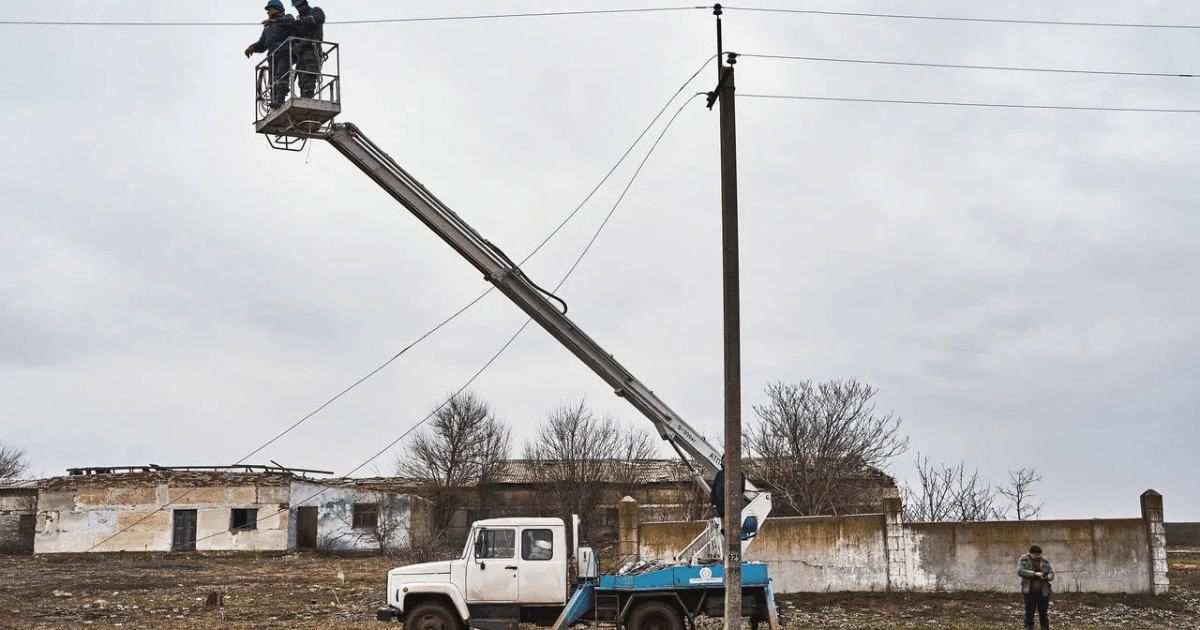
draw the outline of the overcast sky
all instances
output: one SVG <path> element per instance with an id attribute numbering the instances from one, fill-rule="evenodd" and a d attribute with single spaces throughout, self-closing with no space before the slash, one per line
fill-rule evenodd
<path id="1" fill-rule="evenodd" d="M 1200 4 L 1174 1 L 944 2 L 759 0 L 724 13 L 724 48 L 743 54 L 737 65 L 743 397 L 748 424 L 768 382 L 855 378 L 878 388 L 876 411 L 897 413 L 912 444 L 888 470 L 904 483 L 918 454 L 1005 482 L 1011 469 L 1037 468 L 1045 518 L 1137 517 L 1143 490 L 1162 492 L 1168 521 L 1200 521 L 1200 289 L 1200 216 L 1196 211 L 1200 114 L 1086 109 L 1200 110 L 1195 79 L 1144 74 L 1199 74 Z M 525 321 L 521 313 L 496 291 L 371 378 L 253 456 L 248 455 L 420 338 L 488 289 L 480 275 L 327 144 L 316 140 L 298 154 L 274 150 L 253 130 L 254 64 L 241 51 L 259 37 L 263 3 L 226 0 L 195 3 L 70 1 L 6 3 L 0 33 L 8 46 L 0 164 L 0 441 L 26 449 L 34 474 L 53 477 L 78 466 L 278 464 L 361 475 L 390 474 L 403 445 L 384 450 L 479 371 Z M 574 321 L 699 430 L 719 442 L 723 409 L 718 115 L 693 96 L 715 85 L 715 23 L 711 9 L 655 0 L 388 2 L 325 2 L 327 39 L 341 44 L 343 114 L 473 226 L 517 261 L 526 257 L 577 207 L 662 109 L 666 112 L 609 181 L 523 268 L 542 286 L 557 286 L 603 223 L 595 243 L 558 292 Z M 530 326 L 469 386 L 515 429 L 517 452 L 550 408 L 579 399 L 636 427 L 651 426 L 541 329 Z M 679 7 L 677 11 L 405 22 L 417 18 Z M 985 19 L 972 21 L 757 11 L 749 7 Z M 859 63 L 864 61 L 1106 72 L 1042 72 Z M 1044 21 L 1189 26 L 1165 28 L 1039 24 Z M 21 22 L 176 23 L 191 25 L 34 25 Z M 633 172 L 660 134 L 662 139 L 635 180 Z"/>

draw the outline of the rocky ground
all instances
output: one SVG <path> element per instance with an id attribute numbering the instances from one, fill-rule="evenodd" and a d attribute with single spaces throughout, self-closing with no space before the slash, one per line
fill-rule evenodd
<path id="1" fill-rule="evenodd" d="M 45 557 L 0 557 L 0 629 L 119 628 L 207 629 L 340 628 L 381 628 L 373 613 L 383 600 L 384 574 L 397 561 L 385 558 L 343 558 L 309 555 L 138 554 Z M 999 630 L 1021 627 L 1019 593 L 897 594 L 828 593 L 780 596 L 779 603 L 790 630 L 806 628 Z M 1170 591 L 1166 596 L 1055 594 L 1051 607 L 1052 627 L 1087 630 L 1117 628 L 1197 630 L 1200 626 L 1200 551 L 1181 551 L 1170 553 Z M 700 630 L 722 628 L 721 620 L 705 620 Z"/>

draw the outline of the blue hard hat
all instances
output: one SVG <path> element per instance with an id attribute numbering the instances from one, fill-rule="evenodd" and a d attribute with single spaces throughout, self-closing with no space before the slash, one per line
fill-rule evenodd
<path id="1" fill-rule="evenodd" d="M 292 6 L 294 7 L 298 7 L 306 2 L 308 0 L 292 0 Z"/>
<path id="2" fill-rule="evenodd" d="M 280 9 L 280 10 L 284 10 L 284 6 L 281 0 L 268 0 L 267 4 L 263 9 L 269 9 L 272 7 L 276 7 Z"/>

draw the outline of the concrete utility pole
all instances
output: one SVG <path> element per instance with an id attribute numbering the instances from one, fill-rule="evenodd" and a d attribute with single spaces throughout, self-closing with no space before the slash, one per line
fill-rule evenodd
<path id="1" fill-rule="evenodd" d="M 725 451 L 724 463 L 725 507 L 724 531 L 725 551 L 724 557 L 725 587 L 724 618 L 726 630 L 742 630 L 741 513 L 744 501 L 742 481 L 741 448 L 740 297 L 737 198 L 736 137 L 734 95 L 734 66 L 737 55 L 729 54 L 729 66 L 722 65 L 723 49 L 721 15 L 721 4 L 716 4 L 713 11 L 717 19 L 718 85 L 708 96 L 709 109 L 718 99 L 720 104 L 720 143 L 722 178 L 722 235 L 723 251 L 725 406 L 724 425 Z"/>

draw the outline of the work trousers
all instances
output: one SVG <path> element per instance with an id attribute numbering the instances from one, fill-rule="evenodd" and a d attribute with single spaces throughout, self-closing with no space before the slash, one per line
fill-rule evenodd
<path id="1" fill-rule="evenodd" d="M 287 47 L 279 46 L 269 53 L 269 62 L 272 86 L 271 87 L 271 107 L 273 108 L 281 106 L 290 91 L 290 78 L 289 74 L 290 68 L 289 57 Z"/>
<path id="2" fill-rule="evenodd" d="M 316 45 L 306 43 L 297 45 L 296 56 L 297 81 L 301 98 L 314 98 L 315 90 L 321 70 L 320 52 Z"/>
<path id="3" fill-rule="evenodd" d="M 1026 630 L 1034 630 L 1034 618 L 1035 610 L 1039 617 L 1040 627 L 1044 630 L 1049 628 L 1048 613 L 1049 595 L 1038 593 L 1026 593 L 1024 596 L 1025 612 L 1024 623 Z"/>

